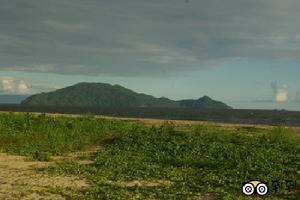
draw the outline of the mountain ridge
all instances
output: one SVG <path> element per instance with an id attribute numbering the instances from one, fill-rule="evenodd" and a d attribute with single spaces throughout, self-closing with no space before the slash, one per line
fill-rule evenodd
<path id="1" fill-rule="evenodd" d="M 164 97 L 157 98 L 151 95 L 146 94 L 142 93 L 138 93 L 134 91 L 119 85 L 113 85 L 106 83 L 91 83 L 84 82 L 53 91 L 52 92 L 35 94 L 27 98 L 20 103 L 23 105 L 58 106 L 83 106 L 106 107 L 164 107 L 177 108 L 181 107 L 192 108 L 226 109 L 232 108 L 222 102 L 214 100 L 207 96 L 203 96 L 203 97 L 196 100 L 190 99 L 186 99 L 177 101 Z"/>

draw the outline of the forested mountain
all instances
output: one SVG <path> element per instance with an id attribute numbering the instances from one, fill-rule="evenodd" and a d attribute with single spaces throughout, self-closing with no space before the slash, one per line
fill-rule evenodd
<path id="1" fill-rule="evenodd" d="M 187 100 L 175 101 L 164 97 L 158 98 L 152 96 L 141 93 L 137 93 L 129 89 L 123 87 L 119 85 L 112 85 L 104 83 L 78 83 L 78 84 L 54 91 L 52 92 L 36 94 L 29 97 L 22 102 L 23 105 L 33 105 L 66 106 L 83 106 L 106 107 L 184 107 L 201 108 L 222 109 L 226 109 L 231 108 L 225 104 L 221 102 L 216 101 L 206 96 L 203 97 L 197 100 Z"/>

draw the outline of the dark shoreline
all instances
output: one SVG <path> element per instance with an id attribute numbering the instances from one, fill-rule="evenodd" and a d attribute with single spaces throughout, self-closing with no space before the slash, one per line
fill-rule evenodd
<path id="1" fill-rule="evenodd" d="M 188 108 L 123 108 L 85 107 L 68 107 L 46 106 L 28 106 L 18 105 L 2 104 L 0 107 L 0 111 L 15 112 L 31 112 L 48 113 L 71 114 L 82 114 L 105 115 L 115 117 L 149 118 L 171 120 L 196 120 L 216 122 L 226 123 L 249 124 L 281 125 L 286 126 L 300 126 L 300 111 L 271 110 L 243 110 L 239 109 L 217 110 L 199 110 Z"/>

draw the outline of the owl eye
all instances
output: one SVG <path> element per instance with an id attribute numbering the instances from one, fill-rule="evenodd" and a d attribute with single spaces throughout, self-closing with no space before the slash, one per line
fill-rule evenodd
<path id="1" fill-rule="evenodd" d="M 243 194 L 247 195 L 248 196 L 252 195 L 253 194 L 255 190 L 254 186 L 250 183 L 248 183 L 244 185 L 242 190 Z"/>
<path id="2" fill-rule="evenodd" d="M 256 190 L 256 191 L 258 195 L 263 196 L 267 194 L 268 192 L 268 188 L 266 184 L 262 183 L 261 183 L 257 185 Z"/>

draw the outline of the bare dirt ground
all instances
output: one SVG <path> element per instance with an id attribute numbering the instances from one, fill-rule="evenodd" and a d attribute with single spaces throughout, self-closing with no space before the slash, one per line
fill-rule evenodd
<path id="1" fill-rule="evenodd" d="M 102 147 L 96 146 L 92 146 L 89 150 L 72 153 L 61 156 L 51 157 L 51 161 L 47 162 L 33 161 L 28 161 L 24 156 L 13 155 L 4 153 L 0 153 L 0 199 L 11 200 L 19 199 L 24 200 L 62 200 L 66 198 L 58 192 L 60 191 L 70 192 L 82 189 L 90 186 L 87 180 L 74 176 L 49 176 L 38 171 L 37 169 L 46 167 L 57 164 L 57 163 L 66 161 L 77 162 L 83 164 L 89 164 L 93 162 L 90 158 Z M 132 180 L 134 181 L 116 182 L 107 182 L 117 186 L 129 188 L 138 186 L 141 187 L 151 187 L 174 184 L 172 182 L 165 180 Z M 210 199 L 209 196 L 199 196 L 199 199 Z"/>
<path id="2" fill-rule="evenodd" d="M 48 162 L 28 161 L 25 157 L 7 154 L 5 153 L 0 153 L 0 199 L 22 199 L 26 200 L 45 199 L 66 199 L 62 196 L 54 191 L 58 189 L 78 190 L 89 186 L 88 181 L 75 176 L 49 176 L 39 172 L 35 169 L 47 167 L 54 164 L 62 160 L 62 159 L 57 158 L 53 161 Z M 68 159 L 72 159 L 72 157 L 67 157 Z M 77 155 L 72 155 L 75 157 Z"/>

